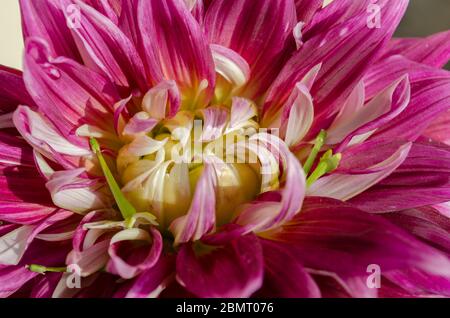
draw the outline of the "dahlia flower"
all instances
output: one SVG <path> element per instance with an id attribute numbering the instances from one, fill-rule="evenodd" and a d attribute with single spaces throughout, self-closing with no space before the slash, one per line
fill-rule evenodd
<path id="1" fill-rule="evenodd" d="M 422 39 L 395 39 L 391 38 L 408 5 L 408 0 L 336 0 L 326 7 L 321 0 L 20 0 L 25 46 L 23 73 L 3 66 L 0 70 L 0 297 L 405 297 L 450 296 L 450 148 L 449 138 L 450 74 L 441 68 L 450 58 L 450 32 L 444 32 Z"/>

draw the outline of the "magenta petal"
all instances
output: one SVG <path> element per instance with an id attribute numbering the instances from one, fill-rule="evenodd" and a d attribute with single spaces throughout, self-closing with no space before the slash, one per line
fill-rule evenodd
<path id="1" fill-rule="evenodd" d="M 33 224 L 45 218 L 57 209 L 53 204 L 49 195 L 45 188 L 45 179 L 40 176 L 34 165 L 31 148 L 21 139 L 17 137 L 8 135 L 2 132 L 0 136 L 0 194 L 2 199 L 0 202 L 0 219 L 4 221 L 12 222 L 20 224 Z M 25 179 L 27 186 L 24 186 Z"/>
<path id="2" fill-rule="evenodd" d="M 205 30 L 211 43 L 220 45 L 233 50 L 242 56 L 250 66 L 251 76 L 248 88 L 251 95 L 260 94 L 267 88 L 278 72 L 281 66 L 288 40 L 292 35 L 292 31 L 296 23 L 295 8 L 293 0 L 274 0 L 258 1 L 246 0 L 228 1 L 214 0 L 209 7 L 205 19 Z"/>
<path id="3" fill-rule="evenodd" d="M 296 258 L 294 253 L 286 246 L 267 240 L 260 240 L 263 247 L 264 261 L 264 280 L 262 288 L 257 294 L 266 297 L 299 298 L 316 298 L 321 296 L 320 290 L 309 273 L 304 268 L 301 262 Z"/>
<path id="4" fill-rule="evenodd" d="M 119 98 L 111 83 L 101 76 L 72 60 L 63 57 L 53 58 L 50 54 L 48 47 L 42 41 L 35 39 L 29 39 L 26 44 L 24 80 L 27 88 L 42 113 L 50 120 L 63 136 L 75 144 L 87 146 L 87 139 L 75 136 L 76 129 L 83 124 L 90 124 L 106 130 L 111 130 L 112 114 L 112 107 Z"/>
<path id="5" fill-rule="evenodd" d="M 129 87 L 133 88 L 138 87 L 144 92 L 148 89 L 144 66 L 142 61 L 132 41 L 109 19 L 91 7 L 81 2 L 73 0 L 64 0 L 62 5 L 66 7 L 75 3 L 80 7 L 81 14 L 79 27 L 71 29 L 75 38 L 85 64 L 95 70 L 102 72 L 112 80 L 117 86 Z M 69 18 L 69 12 L 65 16 Z"/>
<path id="6" fill-rule="evenodd" d="M 133 281 L 129 285 L 126 289 L 117 293 L 114 297 L 142 298 L 157 297 L 165 289 L 167 285 L 173 278 L 175 271 L 174 261 L 173 257 L 161 257 L 155 265 L 143 272 Z"/>
<path id="7" fill-rule="evenodd" d="M 251 233 L 231 241 L 227 245 L 215 247 L 212 251 L 202 255 L 196 255 L 192 245 L 188 244 L 183 244 L 177 257 L 177 279 L 181 285 L 185 287 L 189 291 L 200 297 L 231 297 L 238 298 L 251 296 L 254 292 L 260 288 L 263 278 L 263 258 L 261 246 L 257 237 Z"/>
<path id="8" fill-rule="evenodd" d="M 450 273 L 449 267 L 450 259 L 443 253 L 416 239 L 408 233 L 386 221 L 381 217 L 367 213 L 335 200 L 309 197 L 305 201 L 304 209 L 293 220 L 272 236 L 272 239 L 289 245 L 295 255 L 301 258 L 304 265 L 309 268 L 323 270 L 336 273 L 342 278 L 355 277 L 367 277 L 367 265 L 372 264 L 379 265 L 384 273 L 393 270 L 413 268 L 417 268 L 434 275 L 449 277 Z"/>
<path id="9" fill-rule="evenodd" d="M 450 146 L 450 109 L 443 113 L 435 120 L 429 126 L 424 133 L 424 135 L 431 138 L 436 141 L 444 143 Z"/>
<path id="10" fill-rule="evenodd" d="M 199 102 L 199 107 L 204 106 L 212 96 L 215 84 L 214 62 L 208 44 L 198 23 L 188 10 L 183 0 L 169 0 L 165 1 L 155 0 L 140 1 L 138 5 L 138 23 L 142 40 L 149 75 L 155 84 L 165 80 L 175 80 L 186 98 L 187 107 L 191 107 Z"/>
<path id="11" fill-rule="evenodd" d="M 295 0 L 295 3 L 297 15 L 297 20 L 300 21 L 305 22 L 303 23 L 307 24 L 310 22 L 317 11 L 322 8 L 323 2 L 324 4 L 323 0 Z"/>
<path id="12" fill-rule="evenodd" d="M 434 67 L 439 68 L 443 67 L 450 59 L 450 31 L 446 31 L 444 32 L 438 33 L 425 38 L 405 38 L 392 40 L 384 56 L 396 55 L 399 54 L 413 61 Z"/>
<path id="13" fill-rule="evenodd" d="M 21 72 L 4 66 L 0 65 L 0 114 L 2 114 L 14 111 L 18 104 L 27 104 L 32 105 L 33 103 L 31 98 L 26 90 L 23 80 Z"/>
<path id="14" fill-rule="evenodd" d="M 31 37 L 37 37 L 42 39 L 48 43 L 50 53 L 54 56 L 65 56 L 81 62 L 81 59 L 74 41 L 72 37 L 62 8 L 59 0 L 44 0 L 38 1 L 20 0 L 20 5 L 21 9 L 23 30 L 25 41 Z M 73 11 L 68 11 L 73 13 Z"/>

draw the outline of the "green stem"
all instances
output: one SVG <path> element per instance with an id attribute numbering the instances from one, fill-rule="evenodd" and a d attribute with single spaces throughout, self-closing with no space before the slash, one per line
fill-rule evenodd
<path id="1" fill-rule="evenodd" d="M 44 274 L 47 272 L 67 272 L 67 267 L 48 267 L 36 264 L 31 264 L 26 266 L 30 271 L 42 274 Z"/>
<path id="2" fill-rule="evenodd" d="M 91 138 L 90 141 L 91 147 L 94 152 L 97 156 L 104 175 L 115 200 L 120 211 L 124 219 L 127 220 L 131 219 L 136 213 L 136 210 L 132 204 L 126 199 L 109 168 L 101 152 L 99 144 L 95 138 Z"/>
<path id="3" fill-rule="evenodd" d="M 321 130 L 321 131 L 318 136 L 317 136 L 313 147 L 308 158 L 303 167 L 306 176 L 307 175 L 308 175 L 315 161 L 317 156 L 325 142 L 326 136 L 327 134 L 325 130 Z"/>

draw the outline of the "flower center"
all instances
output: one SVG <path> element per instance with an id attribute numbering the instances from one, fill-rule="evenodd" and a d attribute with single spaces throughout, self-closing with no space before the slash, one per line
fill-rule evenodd
<path id="1" fill-rule="evenodd" d="M 219 226 L 232 220 L 238 206 L 255 198 L 261 192 L 261 167 L 257 158 L 252 157 L 245 146 L 258 127 L 257 123 L 250 118 L 238 121 L 232 117 L 229 108 L 217 106 L 211 106 L 196 112 L 180 111 L 173 118 L 161 120 L 149 133 L 138 134 L 128 143 L 120 149 L 116 164 L 123 194 L 138 211 L 148 211 L 155 215 L 160 226 L 165 229 L 177 218 L 186 214 L 191 206 L 192 199 L 199 186 L 199 180 L 205 172 L 205 165 L 209 162 L 214 162 L 214 172 L 216 180 L 215 192 L 207 195 L 215 195 L 216 209 L 216 224 Z M 254 107 L 250 102 L 246 102 L 248 107 Z"/>

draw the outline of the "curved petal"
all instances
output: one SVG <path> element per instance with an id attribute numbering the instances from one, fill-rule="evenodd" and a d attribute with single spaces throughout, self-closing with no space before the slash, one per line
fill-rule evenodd
<path id="1" fill-rule="evenodd" d="M 187 214 L 174 220 L 170 226 L 171 231 L 175 237 L 175 244 L 184 243 L 192 240 L 194 241 L 199 239 L 205 234 L 211 231 L 215 225 L 216 201 L 217 174 L 213 163 L 205 163 L 203 172 L 197 184 L 190 208 Z"/>
<path id="2" fill-rule="evenodd" d="M 151 268 L 156 264 L 161 254 L 163 241 L 160 232 L 154 228 L 149 229 L 151 233 L 134 227 L 133 229 L 126 229 L 114 235 L 111 239 L 108 251 L 110 258 L 111 258 L 107 265 L 108 272 L 118 275 L 125 279 L 130 279 L 138 275 L 142 272 Z M 133 245 L 126 243 L 131 243 L 135 241 L 143 241 L 152 246 L 147 245 L 133 248 Z"/>

